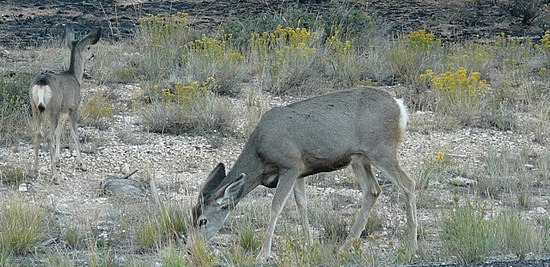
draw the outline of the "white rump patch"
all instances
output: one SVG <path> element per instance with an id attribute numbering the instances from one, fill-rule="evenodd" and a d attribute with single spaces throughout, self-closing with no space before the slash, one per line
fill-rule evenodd
<path id="1" fill-rule="evenodd" d="M 49 102 L 50 102 L 52 95 L 52 91 L 50 86 L 48 85 L 34 85 L 31 90 L 32 94 L 32 100 L 35 104 L 37 106 L 41 106 L 47 107 Z"/>
<path id="2" fill-rule="evenodd" d="M 409 120 L 408 111 L 403 99 L 395 99 L 399 107 L 400 111 L 400 117 L 399 119 L 400 129 L 404 132 L 407 126 Z"/>

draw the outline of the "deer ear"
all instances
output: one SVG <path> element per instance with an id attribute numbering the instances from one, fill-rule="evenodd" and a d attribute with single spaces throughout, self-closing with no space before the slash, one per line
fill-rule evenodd
<path id="1" fill-rule="evenodd" d="M 236 180 L 228 185 L 225 189 L 222 197 L 217 200 L 217 203 L 221 206 L 222 210 L 224 208 L 228 208 L 228 207 L 232 208 L 236 205 L 236 201 L 242 193 L 244 188 L 246 174 L 241 174 Z"/>
<path id="2" fill-rule="evenodd" d="M 78 43 L 79 47 L 91 45 L 95 44 L 100 40 L 102 32 L 102 28 L 100 27 L 95 31 L 90 33 L 81 39 Z"/>
<path id="3" fill-rule="evenodd" d="M 73 49 L 72 48 L 74 44 L 73 42 L 74 40 L 74 32 L 71 26 L 66 26 L 65 29 L 65 44 L 69 49 Z"/>
<path id="4" fill-rule="evenodd" d="M 219 163 L 213 170 L 209 175 L 207 179 L 200 192 L 203 197 L 205 197 L 211 195 L 217 188 L 224 179 L 225 179 L 226 175 L 225 171 L 225 167 L 223 163 Z"/>

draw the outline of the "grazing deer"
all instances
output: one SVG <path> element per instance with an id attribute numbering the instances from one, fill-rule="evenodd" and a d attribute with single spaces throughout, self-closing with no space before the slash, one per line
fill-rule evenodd
<path id="1" fill-rule="evenodd" d="M 283 107 L 273 108 L 262 117 L 249 139 L 230 172 L 226 176 L 224 164 L 220 163 L 211 173 L 200 191 L 197 203 L 193 210 L 193 224 L 203 230 L 207 240 L 211 239 L 223 225 L 229 213 L 242 198 L 259 185 L 276 189 L 272 202 L 270 218 L 263 245 L 257 259 L 263 261 L 270 259 L 272 240 L 277 220 L 292 191 L 294 195 L 306 239 L 310 245 L 313 241 L 309 229 L 304 177 L 321 172 L 328 172 L 344 168 L 350 163 L 359 182 L 362 192 L 361 208 L 357 214 L 343 248 L 348 250 L 351 239 L 359 237 L 364 227 L 370 211 L 382 191 L 370 167 L 375 167 L 391 178 L 404 194 L 409 238 L 408 254 L 417 249 L 417 222 L 416 218 L 415 183 L 400 167 L 397 158 L 397 150 L 403 138 L 408 119 L 407 111 L 402 100 L 395 99 L 388 92 L 371 88 L 354 89 L 315 97 Z"/>
<path id="2" fill-rule="evenodd" d="M 96 44 L 100 39 L 102 29 L 100 28 L 79 40 L 74 40 L 74 34 L 71 27 L 66 27 L 65 32 L 65 43 L 71 51 L 71 55 L 69 69 L 60 73 L 53 73 L 47 72 L 37 75 L 32 82 L 29 90 L 30 102 L 36 127 L 34 153 L 34 172 L 38 174 L 38 154 L 41 141 L 41 128 L 43 117 L 48 118 L 50 124 L 47 134 L 47 138 L 51 160 L 52 178 L 55 184 L 57 181 L 57 162 L 60 156 L 60 134 L 62 130 L 63 123 L 62 114 L 68 114 L 71 138 L 75 145 L 77 161 L 80 168 L 85 170 L 81 157 L 77 132 L 77 110 L 81 100 L 81 93 L 80 93 L 84 68 L 84 61 L 90 57 L 89 49 L 90 45 Z"/>

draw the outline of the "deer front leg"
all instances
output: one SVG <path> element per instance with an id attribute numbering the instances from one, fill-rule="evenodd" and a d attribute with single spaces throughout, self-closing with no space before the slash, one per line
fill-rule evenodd
<path id="1" fill-rule="evenodd" d="M 265 236 L 264 243 L 259 254 L 256 259 L 259 262 L 266 262 L 271 257 L 271 253 L 272 241 L 276 224 L 279 216 L 284 206 L 290 195 L 291 191 L 294 187 L 297 178 L 299 174 L 299 171 L 291 169 L 287 169 L 279 171 L 279 178 L 277 188 L 272 202 L 270 218 L 270 222 L 266 231 Z"/>

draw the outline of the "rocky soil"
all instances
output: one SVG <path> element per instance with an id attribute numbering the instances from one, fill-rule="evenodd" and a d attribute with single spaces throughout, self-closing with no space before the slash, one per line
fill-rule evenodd
<path id="1" fill-rule="evenodd" d="M 104 130 L 91 127 L 80 127 L 79 132 L 81 137 L 87 171 L 77 169 L 75 159 L 67 147 L 62 151 L 60 185 L 53 185 L 49 180 L 49 160 L 46 149 L 42 149 L 40 175 L 16 188 L 0 185 L 0 200 L 20 194 L 26 201 L 41 204 L 56 212 L 59 225 L 92 224 L 108 235 L 116 226 L 111 216 L 120 205 L 116 199 L 100 194 L 100 183 L 109 176 L 122 176 L 133 170 L 139 171 L 131 177 L 140 181 L 154 177 L 162 201 L 187 205 L 193 202 L 202 182 L 214 166 L 220 162 L 232 166 L 246 140 L 217 136 L 166 135 L 147 132 L 138 122 L 137 116 L 129 109 L 115 116 L 111 126 Z M 91 3 L 80 1 L 37 1 L 23 0 L 0 3 L 0 44 L 6 49 L 22 48 L 46 43 L 61 36 L 62 24 L 70 23 L 82 28 L 101 25 L 108 29 L 107 39 L 114 41 L 131 37 L 136 26 L 137 18 L 145 15 L 181 11 L 188 12 L 195 26 L 207 28 L 216 25 L 226 17 L 248 15 L 253 12 L 283 8 L 282 1 L 186 1 L 179 2 L 149 1 L 98 1 Z M 444 5 L 437 1 L 372 1 L 364 5 L 364 9 L 385 19 L 389 33 L 422 27 L 439 33 L 450 40 L 488 37 L 500 32 L 515 34 L 539 34 L 544 29 L 524 27 L 518 32 L 515 27 L 518 21 L 488 1 L 478 1 L 483 9 L 476 8 L 472 5 Z M 439 151 L 445 152 L 457 166 L 469 166 L 472 170 L 483 169 L 484 158 L 491 149 L 518 151 L 526 148 L 534 155 L 548 153 L 548 146 L 535 142 L 533 133 L 521 131 L 499 131 L 492 129 L 467 128 L 449 132 L 435 129 L 424 131 L 424 126 L 433 124 L 433 113 L 415 113 L 410 115 L 413 122 L 399 155 L 403 168 L 413 176 L 418 176 L 422 163 Z M 311 209 L 322 209 L 329 205 L 339 211 L 339 215 L 350 220 L 358 207 L 359 189 L 349 184 L 349 178 L 354 179 L 349 169 L 327 175 L 312 176 L 308 180 L 308 193 Z M 380 177 L 383 192 L 373 211 L 382 219 L 383 227 L 379 231 L 382 239 L 365 245 L 370 249 L 384 253 L 392 253 L 391 243 L 398 244 L 405 225 L 402 197 L 391 183 Z M 420 244 L 431 248 L 433 262 L 447 262 L 451 261 L 437 241 L 437 224 L 433 208 L 418 208 L 418 218 L 427 234 Z M 25 139 L 14 145 L 0 145 L 0 165 L 10 165 L 30 169 L 33 149 L 29 139 Z M 550 181 L 540 181 L 541 185 L 533 189 L 532 203 L 524 213 L 533 220 L 549 216 L 550 198 Z M 244 213 L 251 207 L 265 207 L 266 213 L 274 190 L 259 188 L 242 201 L 235 214 Z M 432 197 L 439 203 L 450 203 L 455 192 L 469 191 L 469 188 L 455 187 L 444 181 L 435 185 Z M 129 102 L 139 89 L 139 85 L 116 85 L 115 91 L 120 103 Z M 518 262 L 493 262 L 481 266 L 550 266 L 550 260 Z M 264 99 L 271 106 L 283 105 L 298 100 L 293 98 L 275 98 L 265 94 Z M 216 238 L 216 244 L 225 244 L 236 237 L 226 230 Z M 97 86 L 93 81 L 85 81 L 86 94 L 105 89 Z M 491 201 L 488 208 L 498 212 L 509 200 Z M 292 200 L 284 212 L 290 218 L 296 217 Z M 302 5 L 324 6 L 325 1 L 300 1 Z M 243 99 L 235 99 L 235 106 L 244 106 Z M 138 201 L 152 202 L 150 195 Z M 61 241 L 55 240 L 53 246 L 63 246 Z M 388 86 L 389 92 L 400 89 Z M 256 89 L 254 85 L 247 85 L 251 91 Z M 479 12 L 485 12 L 485 16 L 479 16 Z M 449 180 L 457 175 L 449 174 Z M 453 12 L 456 8 L 464 12 Z"/>

